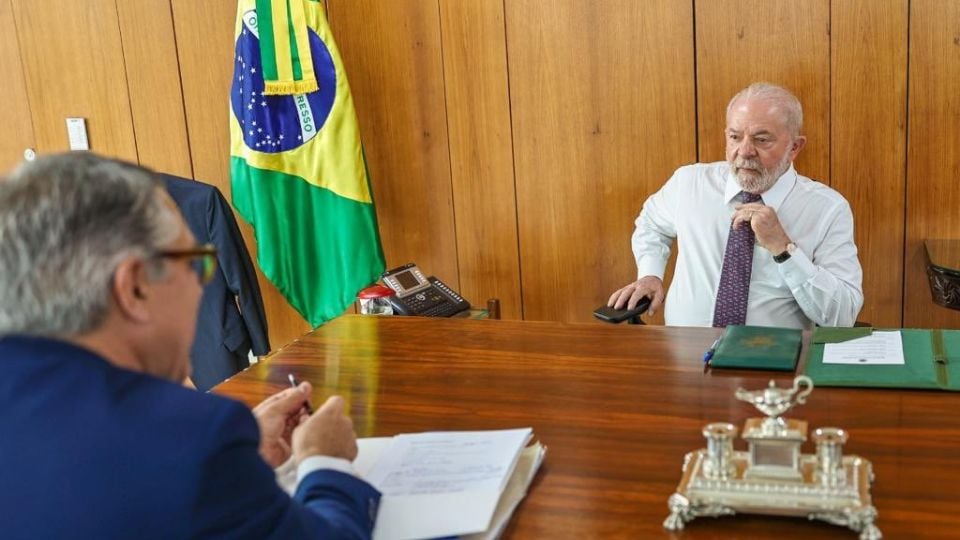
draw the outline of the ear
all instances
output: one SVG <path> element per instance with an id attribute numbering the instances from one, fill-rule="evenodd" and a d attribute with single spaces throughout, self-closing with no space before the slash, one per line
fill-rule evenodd
<path id="1" fill-rule="evenodd" d="M 794 160 L 799 153 L 805 145 L 806 141 L 806 137 L 801 135 L 794 138 L 790 149 L 791 161 Z"/>
<path id="2" fill-rule="evenodd" d="M 148 308 L 148 299 L 151 292 L 150 284 L 146 278 L 146 270 L 145 263 L 139 259 L 131 257 L 122 261 L 115 270 L 112 287 L 112 293 L 118 307 L 119 313 L 123 318 L 139 323 L 150 322 L 151 312 Z"/>

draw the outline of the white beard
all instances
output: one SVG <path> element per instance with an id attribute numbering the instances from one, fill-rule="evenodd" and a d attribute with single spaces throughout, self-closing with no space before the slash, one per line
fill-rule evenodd
<path id="1" fill-rule="evenodd" d="M 752 159 L 737 158 L 728 162 L 737 179 L 742 190 L 751 193 L 760 194 L 771 188 L 779 178 L 789 167 L 791 163 L 789 153 L 786 153 L 778 165 L 772 169 L 764 169 L 758 160 Z M 742 169 L 751 169 L 752 172 L 744 171 L 736 172 L 737 168 Z M 759 175 L 751 173 L 759 171 Z"/>

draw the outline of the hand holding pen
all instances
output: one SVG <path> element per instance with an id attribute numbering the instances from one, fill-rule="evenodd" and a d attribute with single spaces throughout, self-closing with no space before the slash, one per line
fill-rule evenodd
<path id="1" fill-rule="evenodd" d="M 304 408 L 309 415 L 313 415 L 313 409 L 310 403 L 309 398 L 304 401 Z M 290 383 L 293 388 L 298 388 L 298 383 L 292 373 L 288 373 L 288 379 Z"/>

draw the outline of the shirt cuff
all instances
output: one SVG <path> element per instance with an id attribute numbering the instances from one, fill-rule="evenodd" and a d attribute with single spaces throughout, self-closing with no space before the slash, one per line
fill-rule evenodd
<path id="1" fill-rule="evenodd" d="M 646 276 L 654 276 L 659 278 L 662 282 L 667 262 L 647 257 L 645 257 L 637 261 L 638 272 L 637 277 L 638 280 Z"/>
<path id="2" fill-rule="evenodd" d="M 299 465 L 297 469 L 297 482 L 298 484 L 308 475 L 316 470 L 325 469 L 333 470 L 356 476 L 356 473 L 351 463 L 348 459 L 326 456 L 317 455 L 305 458 Z"/>
<path id="3" fill-rule="evenodd" d="M 783 262 L 778 264 L 780 274 L 784 279 L 786 283 L 791 290 L 797 289 L 813 278 L 817 272 L 817 267 L 799 247 L 791 253 L 790 258 Z"/>

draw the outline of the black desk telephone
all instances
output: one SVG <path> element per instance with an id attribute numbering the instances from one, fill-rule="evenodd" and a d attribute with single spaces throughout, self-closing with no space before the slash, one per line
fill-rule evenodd
<path id="1" fill-rule="evenodd" d="M 408 315 L 448 317 L 469 309 L 470 304 L 440 280 L 432 276 L 426 277 L 414 263 L 410 263 L 387 271 L 381 276 L 385 285 L 396 292 L 388 300 L 397 314 L 402 315 Z"/>

